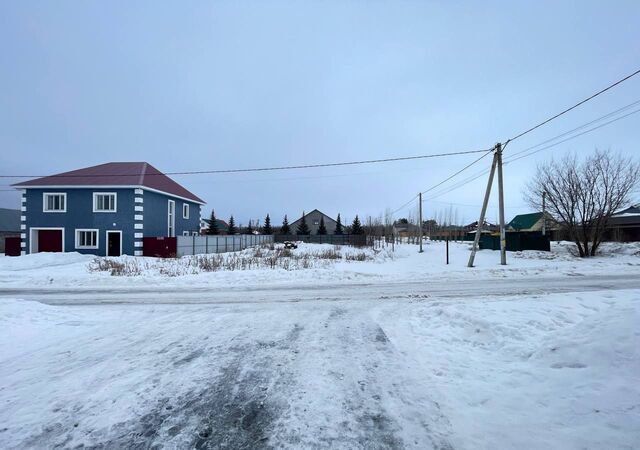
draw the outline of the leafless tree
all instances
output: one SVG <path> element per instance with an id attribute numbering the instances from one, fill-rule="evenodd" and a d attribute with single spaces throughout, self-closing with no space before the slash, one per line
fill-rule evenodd
<path id="1" fill-rule="evenodd" d="M 631 192 L 638 183 L 640 176 L 640 166 L 632 159 L 607 151 L 597 151 L 580 161 L 575 154 L 568 155 L 559 160 L 552 160 L 538 166 L 534 179 L 526 186 L 525 199 L 533 207 L 541 211 L 543 193 L 546 193 L 547 207 L 549 212 L 567 232 L 570 239 L 576 243 L 581 257 L 594 256 L 603 238 L 609 220 L 614 212 L 629 202 Z"/>

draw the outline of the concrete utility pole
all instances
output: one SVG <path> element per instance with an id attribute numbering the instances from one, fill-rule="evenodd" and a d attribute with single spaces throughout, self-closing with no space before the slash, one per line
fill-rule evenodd
<path id="1" fill-rule="evenodd" d="M 506 265 L 506 233 L 505 226 L 504 203 L 503 177 L 502 158 L 502 147 L 501 143 L 496 143 L 496 151 L 498 171 L 498 183 L 499 205 L 500 234 L 501 263 L 501 265 Z"/>
<path id="2" fill-rule="evenodd" d="M 542 235 L 545 236 L 546 234 L 546 190 L 542 195 L 542 215 L 543 213 L 542 220 Z"/>
<path id="3" fill-rule="evenodd" d="M 423 253 L 423 228 L 422 207 L 422 193 L 421 191 L 418 195 L 419 199 L 419 253 Z"/>
<path id="4" fill-rule="evenodd" d="M 483 225 L 485 220 L 486 211 L 488 204 L 489 199 L 497 162 L 497 153 L 494 153 L 492 165 L 488 181 L 480 217 L 478 224 L 477 230 L 472 249 L 468 263 L 468 267 L 473 267 L 475 257 L 480 239 L 481 231 Z"/>

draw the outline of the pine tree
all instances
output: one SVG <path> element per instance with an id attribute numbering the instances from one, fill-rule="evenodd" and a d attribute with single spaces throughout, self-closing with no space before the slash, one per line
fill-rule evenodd
<path id="1" fill-rule="evenodd" d="M 253 232 L 252 222 L 250 219 L 249 222 L 247 229 L 246 227 L 246 234 L 252 234 Z"/>
<path id="2" fill-rule="evenodd" d="M 235 234 L 237 232 L 233 215 L 231 215 L 229 220 L 228 229 L 228 234 L 231 235 Z"/>
<path id="3" fill-rule="evenodd" d="M 218 235 L 219 231 L 216 217 L 215 216 L 215 212 L 212 210 L 210 217 L 210 220 L 207 232 L 208 235 Z"/>
<path id="4" fill-rule="evenodd" d="M 327 230 L 325 224 L 323 215 L 322 217 L 321 215 L 319 227 L 317 233 L 319 235 L 325 235 L 327 234 Z"/>
<path id="5" fill-rule="evenodd" d="M 336 227 L 334 233 L 334 234 L 338 235 L 342 235 L 343 233 L 343 226 L 341 222 L 341 218 L 340 214 L 338 214 L 336 223 Z"/>
<path id="6" fill-rule="evenodd" d="M 290 227 L 288 222 L 287 215 L 285 215 L 283 221 L 283 223 L 280 230 L 280 234 L 285 235 L 289 235 L 291 234 Z"/>
<path id="7" fill-rule="evenodd" d="M 364 234 L 364 230 L 361 225 L 358 215 L 356 215 L 351 226 L 351 234 L 357 235 L 361 235 Z"/>
<path id="8" fill-rule="evenodd" d="M 271 223 L 269 214 L 267 214 L 264 221 L 264 225 L 262 230 L 263 234 L 268 235 L 269 235 L 273 234 L 273 230 L 271 226 Z"/>
<path id="9" fill-rule="evenodd" d="M 303 214 L 300 222 L 297 228 L 296 233 L 298 235 L 308 235 L 310 234 L 310 230 L 307 224 L 305 212 L 303 210 Z"/>

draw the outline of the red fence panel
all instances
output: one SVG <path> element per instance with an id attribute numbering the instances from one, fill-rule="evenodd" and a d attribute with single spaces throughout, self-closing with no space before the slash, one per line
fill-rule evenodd
<path id="1" fill-rule="evenodd" d="M 143 237 L 143 256 L 158 257 L 167 258 L 176 257 L 177 249 L 177 241 L 176 237 Z"/>
<path id="2" fill-rule="evenodd" d="M 21 237 L 5 237 L 5 256 L 20 256 L 21 252 Z"/>

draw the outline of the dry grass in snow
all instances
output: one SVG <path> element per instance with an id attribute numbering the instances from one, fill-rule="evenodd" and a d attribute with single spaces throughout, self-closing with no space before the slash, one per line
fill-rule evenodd
<path id="1" fill-rule="evenodd" d="M 345 246 L 317 245 L 303 245 L 297 249 L 291 250 L 272 244 L 257 247 L 239 252 L 216 254 L 187 256 L 175 259 L 127 258 L 129 257 L 109 258 L 99 257 L 90 262 L 88 267 L 90 272 L 107 272 L 114 276 L 138 276 L 151 273 L 172 277 L 197 274 L 205 272 L 236 271 L 267 269 L 281 269 L 287 271 L 329 267 L 339 261 L 357 262 L 372 261 L 379 257 L 380 253 L 384 253 L 383 258 L 390 257 L 388 252 L 375 251 L 370 248 L 357 248 Z"/>

